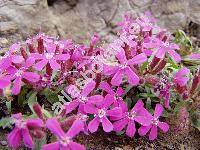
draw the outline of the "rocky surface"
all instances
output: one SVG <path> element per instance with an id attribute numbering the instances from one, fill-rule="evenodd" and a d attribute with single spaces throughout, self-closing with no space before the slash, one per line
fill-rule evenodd
<path id="1" fill-rule="evenodd" d="M 28 36 L 38 32 L 40 28 L 44 32 L 49 34 L 67 38 L 71 38 L 78 42 L 79 42 L 88 37 L 95 32 L 97 32 L 104 36 L 112 37 L 115 32 L 115 25 L 121 18 L 124 13 L 127 12 L 137 15 L 148 10 L 157 18 L 159 24 L 167 28 L 171 31 L 182 28 L 183 30 L 191 21 L 199 26 L 200 22 L 200 1 L 196 0 L 0 0 L 0 43 L 2 48 L 5 44 L 5 38 L 9 38 L 13 41 L 28 37 Z M 3 45 L 2 42 L 2 37 L 3 39 Z"/>

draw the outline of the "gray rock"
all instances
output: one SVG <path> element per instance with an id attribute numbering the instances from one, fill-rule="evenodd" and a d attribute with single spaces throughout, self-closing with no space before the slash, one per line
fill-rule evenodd
<path id="1" fill-rule="evenodd" d="M 120 21 L 124 13 L 128 12 L 137 16 L 142 13 L 146 11 L 151 11 L 152 13 L 157 19 L 158 24 L 172 31 L 185 28 L 190 21 L 194 22 L 199 25 L 200 23 L 200 1 L 198 0 L 136 0 L 51 0 L 51 6 L 48 5 L 47 0 L 14 0 L 10 1 L 6 0 L 0 0 L 0 27 L 1 35 L 4 36 L 11 33 L 14 35 L 19 33 L 24 38 L 28 37 L 30 34 L 34 34 L 38 32 L 41 27 L 42 31 L 51 35 L 56 35 L 67 38 L 71 38 L 79 42 L 83 39 L 90 37 L 88 35 L 98 32 L 103 33 L 104 36 L 113 35 L 116 26 L 114 25 L 119 21 Z"/>

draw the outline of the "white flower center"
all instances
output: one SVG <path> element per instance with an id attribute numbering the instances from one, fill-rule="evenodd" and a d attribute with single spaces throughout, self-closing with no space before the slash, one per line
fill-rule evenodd
<path id="1" fill-rule="evenodd" d="M 22 70 L 18 70 L 15 74 L 16 77 L 20 77 L 23 73 L 23 71 Z"/>
<path id="2" fill-rule="evenodd" d="M 69 144 L 70 140 L 70 138 L 66 136 L 64 138 L 63 136 L 60 140 L 60 144 L 64 146 L 67 146 Z"/>
<path id="3" fill-rule="evenodd" d="M 51 59 L 53 58 L 54 54 L 55 53 L 46 53 L 45 55 L 46 59 L 50 60 Z"/>
<path id="4" fill-rule="evenodd" d="M 99 109 L 98 112 L 98 116 L 99 118 L 103 118 L 106 114 L 106 111 L 103 109 Z"/>
<path id="5" fill-rule="evenodd" d="M 82 96 L 79 98 L 80 102 L 84 103 L 87 102 L 88 98 L 83 96 Z"/>
<path id="6" fill-rule="evenodd" d="M 25 122 L 21 120 L 14 119 L 14 122 L 17 127 L 21 129 L 27 128 L 26 127 L 26 122 Z"/>
<path id="7" fill-rule="evenodd" d="M 130 112 L 127 114 L 127 115 L 129 119 L 133 120 L 135 118 L 136 114 L 136 112 L 134 111 Z"/>
<path id="8" fill-rule="evenodd" d="M 153 124 L 157 126 L 159 122 L 158 118 L 153 118 L 155 119 L 152 119 L 151 123 L 152 121 L 152 125 Z"/>

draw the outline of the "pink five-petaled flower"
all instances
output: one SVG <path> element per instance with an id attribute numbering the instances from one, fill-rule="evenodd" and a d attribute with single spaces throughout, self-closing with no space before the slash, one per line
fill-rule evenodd
<path id="1" fill-rule="evenodd" d="M 81 132 L 83 129 L 84 124 L 80 121 L 76 121 L 71 127 L 66 134 L 65 132 L 64 132 L 59 123 L 57 119 L 53 118 L 49 119 L 48 119 L 46 123 L 47 128 L 57 137 L 57 141 L 53 143 L 47 144 L 42 147 L 42 150 L 85 150 L 85 147 L 77 143 L 72 141 L 72 138 Z"/>
<path id="2" fill-rule="evenodd" d="M 143 115 L 145 114 L 142 114 L 141 110 L 146 108 L 143 107 L 144 105 L 142 101 L 143 100 L 138 100 L 134 107 L 133 108 L 129 113 L 127 106 L 125 110 L 122 111 L 124 111 L 122 115 L 122 117 L 120 117 L 118 121 L 116 121 L 113 125 L 114 127 L 114 131 L 118 132 L 125 128 L 127 125 L 126 134 L 126 135 L 130 137 L 134 137 L 136 131 L 135 122 L 135 121 L 144 126 L 146 126 L 150 125 L 150 120 Z"/>
<path id="3" fill-rule="evenodd" d="M 153 140 L 157 138 L 157 132 L 158 128 L 157 130 L 158 126 L 165 134 L 169 129 L 169 125 L 168 124 L 164 122 L 160 122 L 158 118 L 160 117 L 163 111 L 163 109 L 162 105 L 158 104 L 156 104 L 154 115 L 155 116 L 153 116 L 145 110 L 143 110 L 143 113 L 146 114 L 147 117 L 151 120 L 151 124 L 148 126 L 141 126 L 138 130 L 139 135 L 142 136 L 146 135 L 147 132 L 151 129 L 149 136 L 149 140 Z"/>
<path id="4" fill-rule="evenodd" d="M 41 76 L 33 72 L 29 71 L 28 70 L 31 65 L 32 67 L 33 61 L 30 57 L 30 59 L 27 59 L 27 61 L 25 63 L 21 64 L 20 68 L 17 68 L 11 67 L 8 69 L 7 70 L 8 74 L 10 74 L 11 78 L 11 80 L 15 80 L 13 81 L 12 94 L 16 95 L 20 93 L 21 88 L 22 84 L 22 79 L 25 79 L 32 83 L 34 83 L 38 81 L 39 81 L 40 77 Z"/>
<path id="5" fill-rule="evenodd" d="M 93 120 L 89 122 L 88 127 L 89 131 L 93 133 L 97 131 L 98 128 L 100 123 L 102 123 L 103 129 L 106 132 L 111 132 L 113 130 L 113 126 L 111 122 L 109 121 L 108 116 L 113 117 L 120 117 L 122 112 L 121 108 L 119 107 L 115 107 L 111 109 L 108 108 L 113 104 L 114 100 L 112 96 L 112 95 L 107 94 L 109 95 L 106 95 L 103 102 L 99 105 L 95 107 L 94 105 L 90 104 L 86 104 L 84 108 L 85 108 L 85 112 L 90 114 L 94 114 L 94 118 Z"/>
<path id="6" fill-rule="evenodd" d="M 17 64 L 18 64 L 24 61 L 24 58 L 22 56 L 14 54 L 16 52 L 20 49 L 20 44 L 14 44 L 10 47 L 9 51 L 8 51 L 3 55 L 5 56 L 0 56 L 0 71 L 4 71 L 6 69 L 11 66 L 12 63 Z"/>
<path id="7" fill-rule="evenodd" d="M 13 120 L 15 124 L 15 127 L 10 134 L 9 133 L 7 137 L 9 144 L 9 146 L 15 149 L 17 149 L 20 145 L 22 139 L 26 147 L 31 148 L 35 147 L 34 146 L 34 143 L 31 136 L 29 132 L 29 128 L 34 129 L 38 129 L 42 127 L 43 127 L 43 123 L 41 119 L 33 119 L 23 120 L 22 118 L 22 114 L 21 113 L 17 114 L 12 115 Z"/>
<path id="8" fill-rule="evenodd" d="M 186 85 L 189 79 L 190 78 L 186 76 L 190 73 L 190 70 L 185 67 L 182 68 L 178 71 L 176 72 L 174 76 L 174 80 L 173 80 L 175 84 L 180 85 L 178 86 L 182 86 L 181 87 Z"/>
<path id="9" fill-rule="evenodd" d="M 92 80 L 88 81 L 88 83 L 83 87 L 82 91 L 78 90 L 76 86 L 73 85 L 69 86 L 67 90 L 70 95 L 75 99 L 70 102 L 66 104 L 65 103 L 66 114 L 70 113 L 72 111 L 79 106 L 79 112 L 84 112 L 84 105 L 87 103 L 91 103 L 95 104 L 99 103 L 103 101 L 103 96 L 99 95 L 97 95 L 89 96 L 90 93 L 95 89 L 96 83 Z"/>
<path id="10" fill-rule="evenodd" d="M 54 43 L 47 43 L 46 50 L 44 53 L 44 54 L 33 53 L 30 55 L 36 59 L 34 60 L 39 60 L 39 62 L 37 62 L 34 66 L 35 69 L 40 71 L 48 64 L 49 64 L 51 68 L 55 71 L 59 70 L 61 67 L 61 65 L 56 61 L 67 61 L 70 57 L 70 55 L 68 54 L 60 54 L 56 52 L 56 44 Z"/>
<path id="11" fill-rule="evenodd" d="M 127 60 L 124 50 L 122 50 L 116 54 L 116 56 L 120 63 L 114 66 L 106 65 L 104 65 L 104 73 L 107 75 L 115 74 L 114 75 L 111 81 L 112 86 L 113 85 L 118 86 L 122 83 L 123 76 L 126 75 L 128 78 L 128 82 L 133 85 L 137 85 L 138 84 L 140 79 L 139 78 L 137 74 L 132 70 L 131 65 L 134 65 L 143 63 L 148 60 L 147 59 L 146 55 L 143 53 L 137 55 L 131 59 Z"/>
<path id="12" fill-rule="evenodd" d="M 174 50 L 178 50 L 179 48 L 179 46 L 175 44 L 167 42 L 168 41 L 164 42 L 158 39 L 156 39 L 156 41 L 158 49 L 156 53 L 156 57 L 161 58 L 161 59 L 164 58 L 166 53 L 168 53 L 173 59 L 174 60 L 177 62 L 180 62 L 181 60 L 181 56 Z"/>
<path id="13" fill-rule="evenodd" d="M 102 89 L 107 92 L 107 94 L 113 95 L 114 99 L 115 99 L 114 104 L 115 107 L 117 107 L 117 106 L 125 109 L 127 107 L 121 96 L 124 94 L 124 90 L 120 87 L 117 88 L 116 92 L 114 91 L 110 85 L 106 82 L 101 82 L 99 88 Z"/>

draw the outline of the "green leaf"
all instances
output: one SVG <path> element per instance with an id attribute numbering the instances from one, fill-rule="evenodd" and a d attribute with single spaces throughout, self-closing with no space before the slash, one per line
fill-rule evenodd
<path id="1" fill-rule="evenodd" d="M 9 113 L 13 112 L 12 111 L 11 101 L 6 101 L 6 106 Z"/>
<path id="2" fill-rule="evenodd" d="M 54 103 L 59 101 L 58 94 L 50 89 L 45 89 L 42 93 L 51 104 L 55 104 Z"/>
<path id="3" fill-rule="evenodd" d="M 19 106 L 25 106 L 23 105 L 27 102 L 26 99 L 26 95 L 28 91 L 28 88 L 24 86 L 23 86 L 21 90 L 19 95 L 18 96 L 18 102 Z"/>
<path id="4" fill-rule="evenodd" d="M 186 102 L 185 101 L 181 101 L 177 103 L 174 109 L 174 113 L 177 113 L 180 109 L 181 108 L 186 105 Z"/>
<path id="5" fill-rule="evenodd" d="M 0 127 L 4 128 L 3 129 L 7 128 L 11 128 L 13 123 L 11 118 L 9 117 L 5 117 L 7 118 L 1 118 L 0 123 Z"/>
<path id="6" fill-rule="evenodd" d="M 31 112 L 34 112 L 33 107 L 32 107 L 35 102 L 36 104 L 37 100 L 37 92 L 32 92 L 29 98 L 28 99 L 28 104 L 29 108 L 33 111 Z"/>
<path id="7" fill-rule="evenodd" d="M 51 113 L 43 108 L 42 111 L 44 115 L 48 118 L 52 118 L 53 117 Z"/>
<path id="8" fill-rule="evenodd" d="M 36 139 L 35 142 L 35 150 L 41 150 L 43 145 L 47 143 L 46 136 L 45 136 L 41 139 Z"/>

